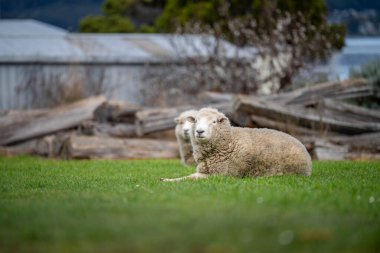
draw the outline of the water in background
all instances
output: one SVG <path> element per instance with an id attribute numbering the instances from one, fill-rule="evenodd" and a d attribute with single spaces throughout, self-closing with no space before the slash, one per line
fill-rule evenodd
<path id="1" fill-rule="evenodd" d="M 359 69 L 362 65 L 374 60 L 375 59 L 380 58 L 380 37 L 357 37 L 353 38 L 346 38 L 346 45 L 341 52 L 335 53 L 327 63 L 318 66 L 317 69 L 319 71 L 327 72 L 332 79 L 341 79 L 339 80 L 347 79 L 349 76 L 350 69 Z"/>

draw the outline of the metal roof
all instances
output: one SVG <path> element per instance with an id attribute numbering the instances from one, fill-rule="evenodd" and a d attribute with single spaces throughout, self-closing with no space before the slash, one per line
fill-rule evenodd
<path id="1" fill-rule="evenodd" d="M 97 34 L 69 33 L 62 29 L 48 24 L 33 20 L 14 20 L 0 19 L 0 63 L 6 64 L 15 63 L 46 63 L 57 64 L 78 63 L 93 64 L 134 64 L 161 63 L 179 61 L 185 56 L 208 56 L 213 54 L 211 50 L 213 46 L 207 47 L 207 45 L 215 45 L 215 38 L 199 35 L 140 34 Z M 329 69 L 337 69 L 344 68 L 344 71 L 334 71 L 345 73 L 341 76 L 347 76 L 349 67 L 359 66 L 371 59 L 380 57 L 380 38 L 346 38 L 346 46 L 343 50 L 332 57 L 327 65 Z M 244 56 L 252 56 L 252 48 L 238 49 L 230 43 L 223 41 L 221 48 L 226 51 L 225 55 L 229 57 Z"/>
<path id="2" fill-rule="evenodd" d="M 98 34 L 68 33 L 59 28 L 33 20 L 20 20 L 16 21 L 8 20 L 0 20 L 0 63 L 34 63 L 38 62 L 51 63 L 91 63 L 136 64 L 159 63 L 178 60 L 184 55 L 188 56 L 191 55 L 195 56 L 209 55 L 213 52 L 207 49 L 206 43 L 215 43 L 215 39 L 206 36 L 196 35 L 143 34 Z M 228 51 L 231 56 L 236 53 L 236 47 L 226 42 L 223 42 L 223 48 Z M 178 55 L 179 51 L 183 55 Z"/>
<path id="3" fill-rule="evenodd" d="M 61 36 L 67 34 L 67 33 L 64 29 L 35 20 L 29 19 L 0 19 L 0 38 L 4 37 L 17 36 L 24 35 L 22 36 L 33 35 L 37 36 L 50 35 Z"/>

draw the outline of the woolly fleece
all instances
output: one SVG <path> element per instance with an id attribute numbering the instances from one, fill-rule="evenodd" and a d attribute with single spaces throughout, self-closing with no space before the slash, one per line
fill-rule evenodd
<path id="1" fill-rule="evenodd" d="M 189 110 L 183 112 L 176 118 L 175 119 L 176 125 L 175 129 L 175 133 L 179 147 L 180 156 L 182 164 L 186 166 L 195 165 L 195 161 L 193 157 L 193 151 L 190 139 L 190 132 L 189 134 L 185 134 L 183 127 L 188 117 L 196 117 L 197 111 L 195 110 Z M 190 122 L 187 123 L 191 124 Z M 190 131 L 191 133 L 191 128 Z"/>
<path id="2" fill-rule="evenodd" d="M 203 108 L 198 113 L 195 119 L 206 117 L 211 129 L 211 137 L 206 142 L 195 137 L 196 122 L 193 126 L 193 130 L 191 136 L 191 140 L 193 147 L 194 158 L 198 164 L 197 169 L 198 173 L 210 175 L 226 175 L 239 177 L 252 176 L 250 177 L 296 174 L 309 176 L 312 172 L 312 165 L 310 156 L 302 143 L 295 138 L 285 133 L 276 130 L 266 129 L 232 127 L 225 115 L 212 108 Z"/>

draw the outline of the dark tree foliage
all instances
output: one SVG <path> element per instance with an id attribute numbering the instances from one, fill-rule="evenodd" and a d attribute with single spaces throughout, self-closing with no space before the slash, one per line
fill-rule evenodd
<path id="1" fill-rule="evenodd" d="M 303 18 L 310 24 L 316 27 L 316 32 L 322 32 L 329 36 L 330 43 L 333 49 L 341 49 L 344 44 L 345 28 L 338 25 L 327 25 L 327 9 L 324 0 L 315 0 L 311 1 L 301 0 L 215 0 L 208 1 L 202 0 L 195 1 L 189 0 L 168 0 L 163 12 L 156 20 L 155 25 L 157 30 L 163 32 L 171 32 L 175 31 L 178 25 L 183 25 L 191 21 L 199 21 L 205 24 L 211 25 L 216 22 L 226 18 L 226 14 L 217 10 L 228 4 L 228 17 L 232 18 L 248 16 L 252 16 L 258 24 L 258 29 L 271 32 L 277 24 L 276 21 L 288 14 L 295 16 L 300 12 Z"/>
<path id="2" fill-rule="evenodd" d="M 362 66 L 360 70 L 351 70 L 350 72 L 350 76 L 353 77 L 362 77 L 367 79 L 369 85 L 372 87 L 373 91 L 373 95 L 366 97 L 354 99 L 353 98 L 350 102 L 373 109 L 380 109 L 380 59 L 377 59 Z"/>
<path id="3" fill-rule="evenodd" d="M 155 20 L 160 14 L 166 2 L 165 0 L 105 0 L 102 8 L 104 16 L 88 16 L 81 20 L 80 25 L 80 30 L 83 32 L 122 33 L 137 32 L 155 32 L 153 25 Z"/>
<path id="4" fill-rule="evenodd" d="M 297 17 L 297 13 L 301 13 L 303 18 L 312 25 L 316 27 L 316 32 L 322 32 L 328 35 L 332 49 L 341 49 L 344 44 L 345 27 L 337 25 L 328 25 L 326 20 L 327 10 L 324 0 L 315 0 L 311 1 L 299 0 L 206 0 L 104 0 L 103 9 L 104 16 L 88 16 L 81 20 L 80 27 L 81 32 L 106 32 L 111 33 L 122 32 L 173 32 L 177 29 L 178 25 L 184 25 L 189 22 L 195 21 L 210 25 L 226 19 L 226 16 L 232 18 L 248 16 L 252 16 L 258 24 L 258 29 L 262 30 L 272 31 L 277 24 L 276 20 L 282 19 L 284 15 L 290 14 Z M 227 5 L 229 6 L 226 14 L 218 10 Z M 229 36 L 228 31 L 225 31 L 227 40 Z M 245 44 L 244 38 L 239 42 Z M 311 33 L 310 37 L 314 37 Z"/>
<path id="5" fill-rule="evenodd" d="M 95 32 L 132 32 L 136 31 L 157 32 L 179 32 L 197 34 L 207 34 L 219 41 L 227 40 L 238 46 L 256 48 L 256 54 L 252 55 L 250 62 L 243 58 L 240 62 L 236 60 L 226 66 L 226 55 L 216 54 L 206 63 L 192 60 L 188 62 L 195 62 L 190 73 L 194 74 L 197 70 L 202 78 L 198 83 L 208 83 L 210 89 L 222 84 L 227 88 L 222 91 L 237 91 L 247 93 L 255 92 L 265 83 L 275 80 L 278 85 L 273 86 L 272 92 L 278 92 L 283 90 L 291 84 L 293 78 L 300 70 L 329 57 L 334 50 L 341 49 L 344 44 L 345 28 L 338 25 L 329 25 L 327 21 L 327 10 L 324 0 L 316 0 L 310 1 L 300 0 L 187 0 L 148 1 L 128 0 L 106 0 L 103 6 L 104 17 L 86 18 L 81 24 L 82 31 Z M 256 66 L 252 67 L 251 59 L 258 59 L 269 62 L 268 67 L 272 74 L 264 78 L 256 78 L 251 75 L 262 71 Z M 227 69 L 231 70 L 231 74 L 221 76 L 218 70 L 212 75 L 214 69 Z M 237 73 L 247 73 L 247 75 L 238 76 Z M 160 12 L 160 8 L 164 9 Z"/>
<path id="6" fill-rule="evenodd" d="M 80 23 L 80 29 L 82 32 L 103 33 L 128 33 L 136 31 L 134 25 L 129 18 L 118 16 L 117 14 L 113 16 L 89 16 L 83 19 Z"/>

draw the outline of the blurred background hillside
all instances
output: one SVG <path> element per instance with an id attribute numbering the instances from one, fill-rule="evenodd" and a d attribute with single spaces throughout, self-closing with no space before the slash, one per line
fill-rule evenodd
<path id="1" fill-rule="evenodd" d="M 58 26 L 71 31 L 78 31 L 80 19 L 87 15 L 94 15 L 101 14 L 101 7 L 104 0 L 79 0 L 81 1 L 73 0 L 2 0 L 0 3 L 1 18 L 3 19 L 7 18 L 28 19 L 34 19 Z"/>
<path id="2" fill-rule="evenodd" d="M 86 16 L 96 16 L 102 14 L 102 8 L 103 0 L 12 0 L 2 0 L 0 3 L 0 18 L 36 19 L 48 23 L 55 25 L 70 31 L 80 31 L 80 20 Z M 348 29 L 348 35 L 352 36 L 371 35 L 380 35 L 380 1 L 364 0 L 360 1 L 354 0 L 325 0 L 328 10 L 328 18 L 331 23 L 345 23 Z M 157 7 L 163 7 L 163 1 L 144 1 L 147 2 L 160 2 Z M 112 3 L 117 1 L 108 1 Z M 158 8 L 159 13 L 161 8 Z"/>

